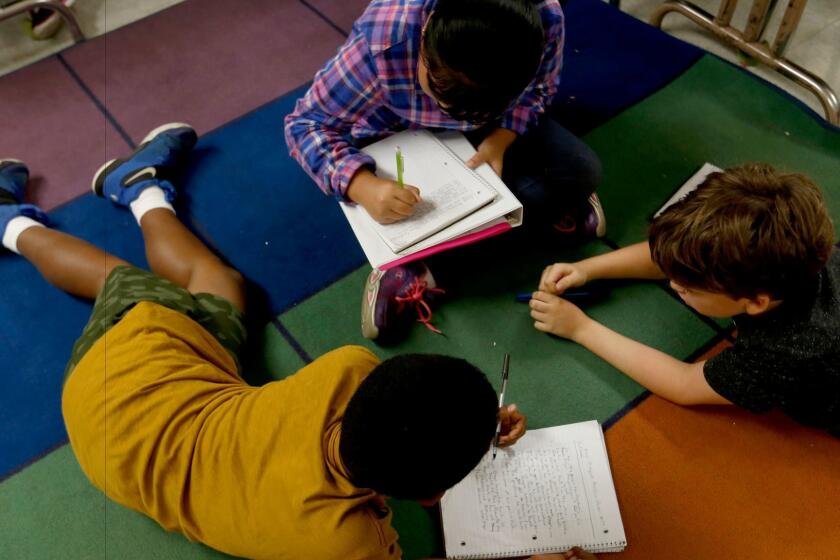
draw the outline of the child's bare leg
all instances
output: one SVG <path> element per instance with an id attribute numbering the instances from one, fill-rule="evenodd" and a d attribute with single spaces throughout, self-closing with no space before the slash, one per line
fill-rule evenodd
<path id="1" fill-rule="evenodd" d="M 208 293 L 223 297 L 230 301 L 240 310 L 244 310 L 245 305 L 244 282 L 240 273 L 225 264 L 185 227 L 173 212 L 165 208 L 156 208 L 145 213 L 139 222 L 144 235 L 147 259 L 153 272 L 185 288 L 192 293 Z"/>
<path id="2" fill-rule="evenodd" d="M 96 193 L 120 206 L 129 208 L 140 226 L 144 236 L 147 259 L 152 272 L 194 293 L 207 293 L 223 297 L 243 311 L 245 301 L 242 277 L 238 272 L 227 266 L 180 222 L 171 203 L 177 193 L 174 185 L 166 178 L 183 165 L 197 140 L 197 134 L 188 124 L 170 123 L 156 128 L 150 132 L 133 153 L 126 160 L 113 160 L 103 165 L 94 177 L 93 188 Z"/>
<path id="3" fill-rule="evenodd" d="M 10 251 L 21 254 L 35 266 L 48 282 L 59 288 L 74 295 L 93 299 L 97 297 L 108 275 L 115 266 L 128 264 L 119 258 L 112 256 L 82 240 L 58 231 L 48 229 L 43 225 L 48 222 L 48 217 L 39 207 L 22 202 L 29 178 L 29 170 L 22 161 L 11 159 L 0 159 L 0 245 Z"/>
<path id="4" fill-rule="evenodd" d="M 48 282 L 58 288 L 76 296 L 95 299 L 101 290 L 109 274 L 116 266 L 127 265 L 126 261 L 107 253 L 85 241 L 62 232 L 42 227 L 31 227 L 20 234 L 17 241 L 17 247 L 21 255 L 31 262 Z"/>

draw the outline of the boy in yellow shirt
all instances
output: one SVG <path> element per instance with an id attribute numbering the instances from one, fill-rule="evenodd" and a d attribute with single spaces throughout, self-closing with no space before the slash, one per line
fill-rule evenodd
<path id="1" fill-rule="evenodd" d="M 0 234 L 4 246 L 28 259 L 50 283 L 74 295 L 96 299 L 92 316 L 74 350 L 67 370 L 61 405 L 71 445 L 85 475 L 117 503 L 146 514 L 162 526 L 230 554 L 252 558 L 301 559 L 395 559 L 402 555 L 384 496 L 416 500 L 429 506 L 476 465 L 494 438 L 497 417 L 502 420 L 502 445 L 510 445 L 525 432 L 525 418 L 513 405 L 498 410 L 495 392 L 482 373 L 464 360 L 438 355 L 404 355 L 381 362 L 365 348 L 348 346 L 328 353 L 287 378 L 257 388 L 244 383 L 238 371 L 238 352 L 246 334 L 242 321 L 245 302 L 242 277 L 213 254 L 178 220 L 171 205 L 176 191 L 169 180 L 197 140 L 190 126 L 172 123 L 153 130 L 129 159 L 109 161 L 95 174 L 93 191 L 132 211 L 144 235 L 150 274 L 75 237 L 42 226 L 47 217 L 36 207 L 20 203 L 29 173 L 24 163 L 0 159 Z"/>

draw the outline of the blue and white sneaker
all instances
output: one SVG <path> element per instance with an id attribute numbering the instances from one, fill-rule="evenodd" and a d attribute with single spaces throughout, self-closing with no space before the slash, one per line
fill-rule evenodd
<path id="1" fill-rule="evenodd" d="M 126 207 L 138 197 L 141 192 L 150 186 L 159 186 L 164 192 L 168 202 L 173 202 L 176 195 L 175 187 L 166 178 L 185 161 L 186 157 L 197 141 L 196 131 L 189 125 L 181 123 L 170 123 L 156 128 L 149 133 L 129 158 L 107 161 L 96 173 L 92 182 L 92 189 L 98 196 L 109 199 L 115 204 Z"/>
<path id="2" fill-rule="evenodd" d="M 0 159 L 0 239 L 2 239 L 9 221 L 18 216 L 25 216 L 45 224 L 49 222 L 47 215 L 39 207 L 29 204 L 21 204 L 29 176 L 29 170 L 22 161 L 11 159 Z"/>

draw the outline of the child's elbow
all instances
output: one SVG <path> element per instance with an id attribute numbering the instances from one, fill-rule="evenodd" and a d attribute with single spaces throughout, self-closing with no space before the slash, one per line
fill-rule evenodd
<path id="1" fill-rule="evenodd" d="M 705 378 L 703 367 L 703 363 L 694 363 L 690 364 L 685 364 L 685 370 L 681 371 L 674 389 L 668 399 L 675 404 L 682 406 L 689 406 L 709 404 L 723 404 L 725 402 L 709 385 Z"/>

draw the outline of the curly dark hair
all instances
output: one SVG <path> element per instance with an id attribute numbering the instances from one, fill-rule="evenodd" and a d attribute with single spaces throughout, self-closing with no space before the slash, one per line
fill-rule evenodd
<path id="1" fill-rule="evenodd" d="M 494 436 L 497 416 L 496 394 L 484 374 L 465 360 L 434 354 L 405 354 L 384 361 L 364 380 L 348 403 L 342 422 L 339 453 L 352 481 L 358 487 L 372 489 L 381 494 L 402 499 L 429 499 L 453 486 L 474 468 L 486 452 Z"/>

